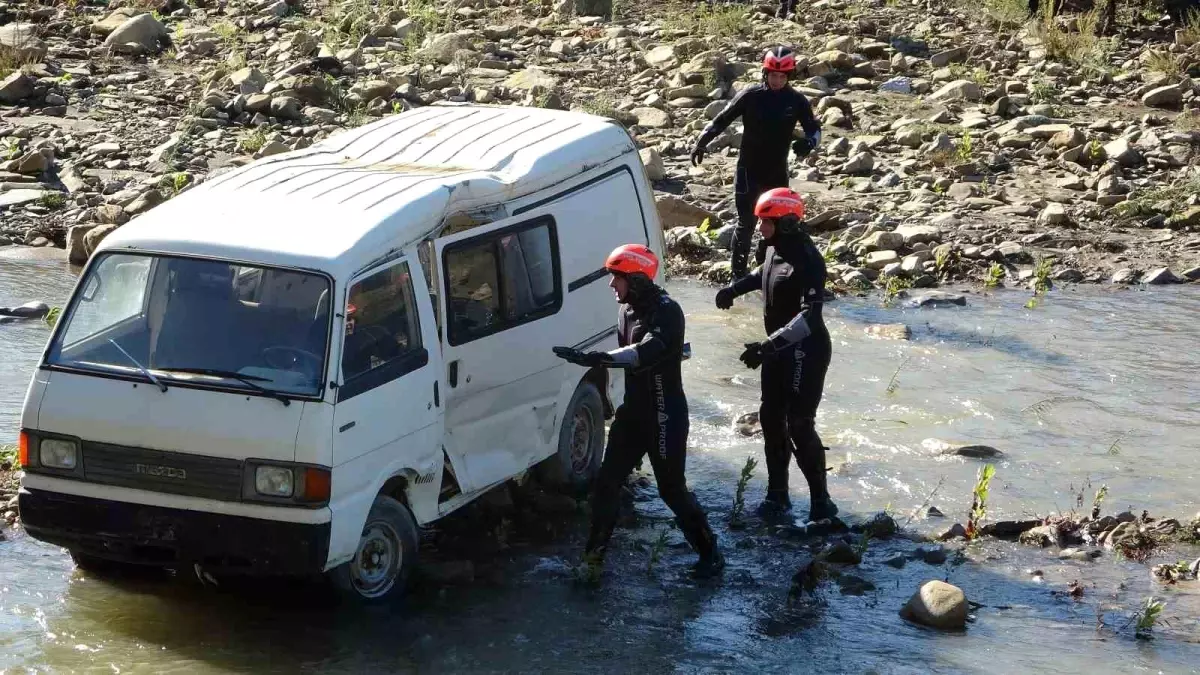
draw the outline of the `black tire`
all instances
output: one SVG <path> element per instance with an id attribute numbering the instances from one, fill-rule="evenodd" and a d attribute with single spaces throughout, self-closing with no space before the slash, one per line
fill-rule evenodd
<path id="1" fill-rule="evenodd" d="M 377 496 L 364 524 L 361 538 L 354 558 L 327 573 L 332 583 L 346 598 L 359 603 L 376 603 L 394 600 L 404 595 L 410 575 L 417 565 L 419 537 L 417 524 L 408 507 L 390 496 Z"/>
<path id="2" fill-rule="evenodd" d="M 585 493 L 598 473 L 603 457 L 605 436 L 603 400 L 598 389 L 592 382 L 582 381 L 576 389 L 562 418 L 558 440 L 558 449 L 556 453 L 539 464 L 537 468 L 537 479 L 545 486 L 553 489 L 575 494 Z M 586 448 L 582 445 L 586 439 Z"/>

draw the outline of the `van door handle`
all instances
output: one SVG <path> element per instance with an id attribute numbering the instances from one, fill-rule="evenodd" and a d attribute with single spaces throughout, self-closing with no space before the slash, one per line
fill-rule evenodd
<path id="1" fill-rule="evenodd" d="M 454 360 L 449 363 L 448 381 L 451 387 L 456 387 L 458 383 L 459 360 Z"/>
<path id="2" fill-rule="evenodd" d="M 436 407 L 440 407 L 439 384 L 436 380 L 433 384 L 434 398 L 434 404 Z"/>

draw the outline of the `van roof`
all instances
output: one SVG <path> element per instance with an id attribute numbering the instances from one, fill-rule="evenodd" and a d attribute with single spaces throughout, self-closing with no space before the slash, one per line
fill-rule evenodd
<path id="1" fill-rule="evenodd" d="M 319 269 L 345 278 L 387 252 L 419 240 L 436 229 L 447 215 L 504 203 L 552 186 L 636 149 L 628 133 L 608 119 L 583 113 L 511 106 L 433 105 L 404 112 L 329 138 L 306 149 L 264 158 L 209 180 L 124 225 L 102 241 L 100 250 L 131 249 L 228 258 L 259 263 Z"/>

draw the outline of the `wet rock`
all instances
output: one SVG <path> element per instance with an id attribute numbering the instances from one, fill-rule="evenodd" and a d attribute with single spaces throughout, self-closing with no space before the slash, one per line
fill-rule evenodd
<path id="1" fill-rule="evenodd" d="M 906 324 L 876 324 L 868 326 L 864 329 L 867 334 L 871 336 L 883 339 L 906 340 L 910 339 L 911 335 L 911 330 Z"/>
<path id="2" fill-rule="evenodd" d="M 938 455 L 949 456 L 958 456 L 976 459 L 988 459 L 1004 456 L 1001 451 L 991 446 L 976 444 L 955 444 L 933 438 L 922 440 L 923 447 Z"/>
<path id="3" fill-rule="evenodd" d="M 15 105 L 34 94 L 34 81 L 18 69 L 0 81 L 0 103 Z"/>
<path id="4" fill-rule="evenodd" d="M 762 430 L 759 418 L 759 413 L 756 411 L 743 414 L 734 421 L 734 427 L 740 435 L 747 437 L 751 437 L 762 434 Z"/>
<path id="5" fill-rule="evenodd" d="M 50 308 L 46 303 L 35 301 L 15 307 L 0 307 L 0 316 L 22 318 L 44 318 L 49 313 Z"/>
<path id="6" fill-rule="evenodd" d="M 1016 538 L 1028 531 L 1040 526 L 1042 521 L 1038 520 L 1028 520 L 1024 521 L 1001 521 L 985 524 L 980 531 L 983 536 L 988 536 L 1007 539 Z"/>
<path id="7" fill-rule="evenodd" d="M 1059 552 L 1057 556 L 1058 560 L 1071 560 L 1085 562 L 1093 560 L 1101 556 L 1102 552 L 1098 550 L 1086 550 L 1075 548 L 1066 548 Z"/>
<path id="8" fill-rule="evenodd" d="M 1143 283 L 1153 285 L 1160 285 L 1182 283 L 1182 280 L 1172 272 L 1169 268 L 1164 267 L 1149 271 L 1142 279 Z"/>
<path id="9" fill-rule="evenodd" d="M 902 554 L 897 554 L 883 562 L 883 564 L 896 569 L 902 569 L 907 565 L 909 558 Z"/>
<path id="10" fill-rule="evenodd" d="M 944 582 L 933 580 L 925 583 L 910 599 L 900 611 L 900 616 L 909 621 L 944 630 L 960 630 L 964 628 L 968 617 L 968 608 L 966 596 L 960 588 Z"/>
<path id="11" fill-rule="evenodd" d="M 824 549 L 818 556 L 819 559 L 832 564 L 845 564 L 856 565 L 861 563 L 861 555 L 856 549 L 846 542 L 837 542 Z"/>
<path id="12" fill-rule="evenodd" d="M 862 596 L 869 592 L 876 590 L 876 586 L 869 581 L 858 576 L 847 574 L 839 574 L 835 579 L 840 589 L 841 595 L 854 596 Z"/>
<path id="13" fill-rule="evenodd" d="M 1057 526 L 1053 525 L 1046 525 L 1033 528 L 1021 534 L 1019 538 L 1019 542 L 1026 545 L 1044 547 L 1054 546 L 1061 549 L 1065 544 L 1065 540 L 1061 532 Z"/>
<path id="14" fill-rule="evenodd" d="M 679 227 L 668 230 L 665 235 L 665 241 L 668 251 L 675 253 L 704 253 L 710 251 L 713 247 L 712 241 L 696 227 Z"/>
<path id="15" fill-rule="evenodd" d="M 906 307 L 914 308 L 919 307 L 960 306 L 965 306 L 967 303 L 965 296 L 958 294 L 940 291 L 930 291 L 916 295 L 905 303 Z"/>
<path id="16" fill-rule="evenodd" d="M 1187 270 L 1182 273 L 1183 278 L 1189 281 L 1200 281 L 1200 266 L 1196 266 Z"/>
<path id="17" fill-rule="evenodd" d="M 852 527 L 852 531 L 866 534 L 875 539 L 886 539 L 895 535 L 898 531 L 898 526 L 893 518 L 886 513 L 880 513 L 876 514 L 866 521 Z"/>
<path id="18" fill-rule="evenodd" d="M 961 523 L 956 523 L 938 534 L 936 538 L 940 541 L 949 541 L 955 539 L 963 539 L 967 537 L 967 533 L 965 528 Z"/>
<path id="19" fill-rule="evenodd" d="M 1056 281 L 1060 281 L 1068 283 L 1078 283 L 1083 282 L 1086 278 L 1084 274 L 1079 270 L 1072 268 L 1068 268 L 1057 271 L 1052 275 L 1052 279 Z"/>
<path id="20" fill-rule="evenodd" d="M 929 547 L 918 547 L 912 555 L 912 559 L 921 561 L 932 566 L 938 566 L 946 563 L 948 556 L 947 550 L 940 546 L 931 546 Z"/>

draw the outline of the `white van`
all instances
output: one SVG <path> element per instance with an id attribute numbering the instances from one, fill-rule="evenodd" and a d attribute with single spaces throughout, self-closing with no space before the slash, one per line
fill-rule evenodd
<path id="1" fill-rule="evenodd" d="M 649 183 L 634 142 L 623 128 L 601 117 L 532 108 L 451 105 L 420 108 L 344 133 L 302 151 L 266 158 L 210 180 L 110 234 L 86 266 L 31 381 L 22 417 L 21 454 L 26 473 L 19 498 L 21 517 L 30 536 L 65 547 L 81 567 L 125 562 L 197 571 L 304 574 L 326 572 L 353 597 L 370 600 L 401 593 L 416 558 L 418 529 L 532 467 L 558 485 L 586 487 L 602 460 L 605 422 L 624 391 L 619 371 L 588 370 L 556 358 L 551 347 L 615 348 L 617 307 L 602 265 L 607 253 L 622 243 L 643 243 L 662 254 L 662 234 Z"/>

